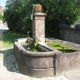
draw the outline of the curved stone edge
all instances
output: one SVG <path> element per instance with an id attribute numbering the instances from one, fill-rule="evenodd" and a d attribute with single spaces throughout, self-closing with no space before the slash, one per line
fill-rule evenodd
<path id="1" fill-rule="evenodd" d="M 56 42 L 60 44 L 68 46 L 74 48 L 78 50 L 80 50 L 80 44 L 78 44 L 71 42 L 58 39 L 52 38 L 46 38 L 46 42 Z"/>
<path id="2" fill-rule="evenodd" d="M 22 65 L 20 65 L 20 68 L 23 74 L 24 73 L 26 75 L 37 77 L 47 77 L 54 76 L 54 68 L 42 69 L 37 69 L 26 67 Z"/>
<path id="3" fill-rule="evenodd" d="M 24 47 L 17 42 L 14 42 L 14 47 L 15 49 L 15 45 L 19 50 L 20 53 L 20 51 L 24 52 L 24 54 L 31 56 L 47 56 L 45 57 L 49 56 L 53 56 L 57 54 L 61 54 L 61 52 L 57 50 L 53 50 L 49 47 L 45 45 L 41 45 L 44 47 L 50 50 L 47 52 L 32 52 L 27 50 L 23 48 Z"/>

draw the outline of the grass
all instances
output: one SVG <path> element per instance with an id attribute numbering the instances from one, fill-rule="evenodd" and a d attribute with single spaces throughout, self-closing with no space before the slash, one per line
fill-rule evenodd
<path id="1" fill-rule="evenodd" d="M 12 47 L 13 47 L 14 41 L 15 39 L 20 38 L 27 37 L 25 35 L 18 33 L 14 32 L 7 30 L 9 31 L 4 31 L 2 35 L 3 37 L 3 41 L 0 41 L 3 43 L 2 47 L 7 47 L 5 48 Z"/>
<path id="2" fill-rule="evenodd" d="M 47 43 L 48 46 L 49 44 L 49 46 L 62 52 L 63 53 L 65 53 L 76 52 L 77 50 L 70 47 L 66 46 L 53 42 L 51 43 Z"/>

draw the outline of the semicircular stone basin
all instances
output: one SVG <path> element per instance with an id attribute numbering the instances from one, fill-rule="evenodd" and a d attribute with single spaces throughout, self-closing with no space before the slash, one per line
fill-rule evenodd
<path id="1" fill-rule="evenodd" d="M 59 51 L 51 49 L 47 46 L 45 47 L 44 45 L 40 44 L 39 43 L 39 47 L 40 47 L 46 51 L 44 52 L 32 52 L 25 49 L 20 43 L 21 42 L 26 42 L 26 38 L 24 39 L 19 39 L 15 40 L 14 45 L 14 51 L 15 55 L 20 67 L 21 72 L 25 74 L 26 75 L 37 77 L 40 76 L 40 77 L 53 76 L 55 73 L 54 68 L 56 67 L 54 66 L 55 62 L 56 54 L 61 53 Z"/>

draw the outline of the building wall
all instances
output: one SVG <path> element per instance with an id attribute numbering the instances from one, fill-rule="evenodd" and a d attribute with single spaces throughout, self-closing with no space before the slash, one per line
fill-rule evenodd
<path id="1" fill-rule="evenodd" d="M 0 14 L 4 15 L 3 14 L 4 9 L 3 11 L 3 7 L 0 6 Z"/>

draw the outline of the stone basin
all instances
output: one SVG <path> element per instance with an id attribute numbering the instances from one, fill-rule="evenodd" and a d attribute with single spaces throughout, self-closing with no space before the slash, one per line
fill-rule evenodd
<path id="1" fill-rule="evenodd" d="M 37 77 L 40 76 L 42 77 L 47 76 L 53 76 L 54 74 L 54 66 L 55 54 L 57 54 L 61 52 L 56 50 L 52 51 L 54 50 L 47 47 L 49 46 L 43 47 L 46 45 L 42 44 L 44 45 L 40 44 L 39 43 L 39 47 L 41 47 L 47 51 L 45 52 L 32 52 L 25 49 L 23 47 L 20 43 L 21 42 L 26 42 L 26 38 L 24 39 L 19 39 L 14 42 L 14 52 L 17 60 L 20 66 L 21 71 L 25 74 L 28 75 Z"/>
<path id="2" fill-rule="evenodd" d="M 80 66 L 80 51 L 76 52 L 69 53 L 65 54 L 61 54 L 63 53 L 50 47 L 45 44 L 39 43 L 38 46 L 40 48 L 46 51 L 44 52 L 32 52 L 28 50 L 27 50 L 19 43 L 24 42 L 28 41 L 27 40 L 27 38 L 20 38 L 22 39 L 18 39 L 14 41 L 14 52 L 17 60 L 19 64 L 20 68 L 23 74 L 24 73 L 26 75 L 37 77 L 46 77 L 51 76 L 58 75 L 67 70 L 69 70 L 75 68 L 79 68 Z M 80 45 L 78 44 L 73 43 L 69 42 L 56 39 L 52 38 L 48 39 L 47 37 L 46 42 L 58 42 L 60 44 L 61 42 L 61 44 L 69 46 L 74 48 L 78 50 L 80 50 Z"/>

